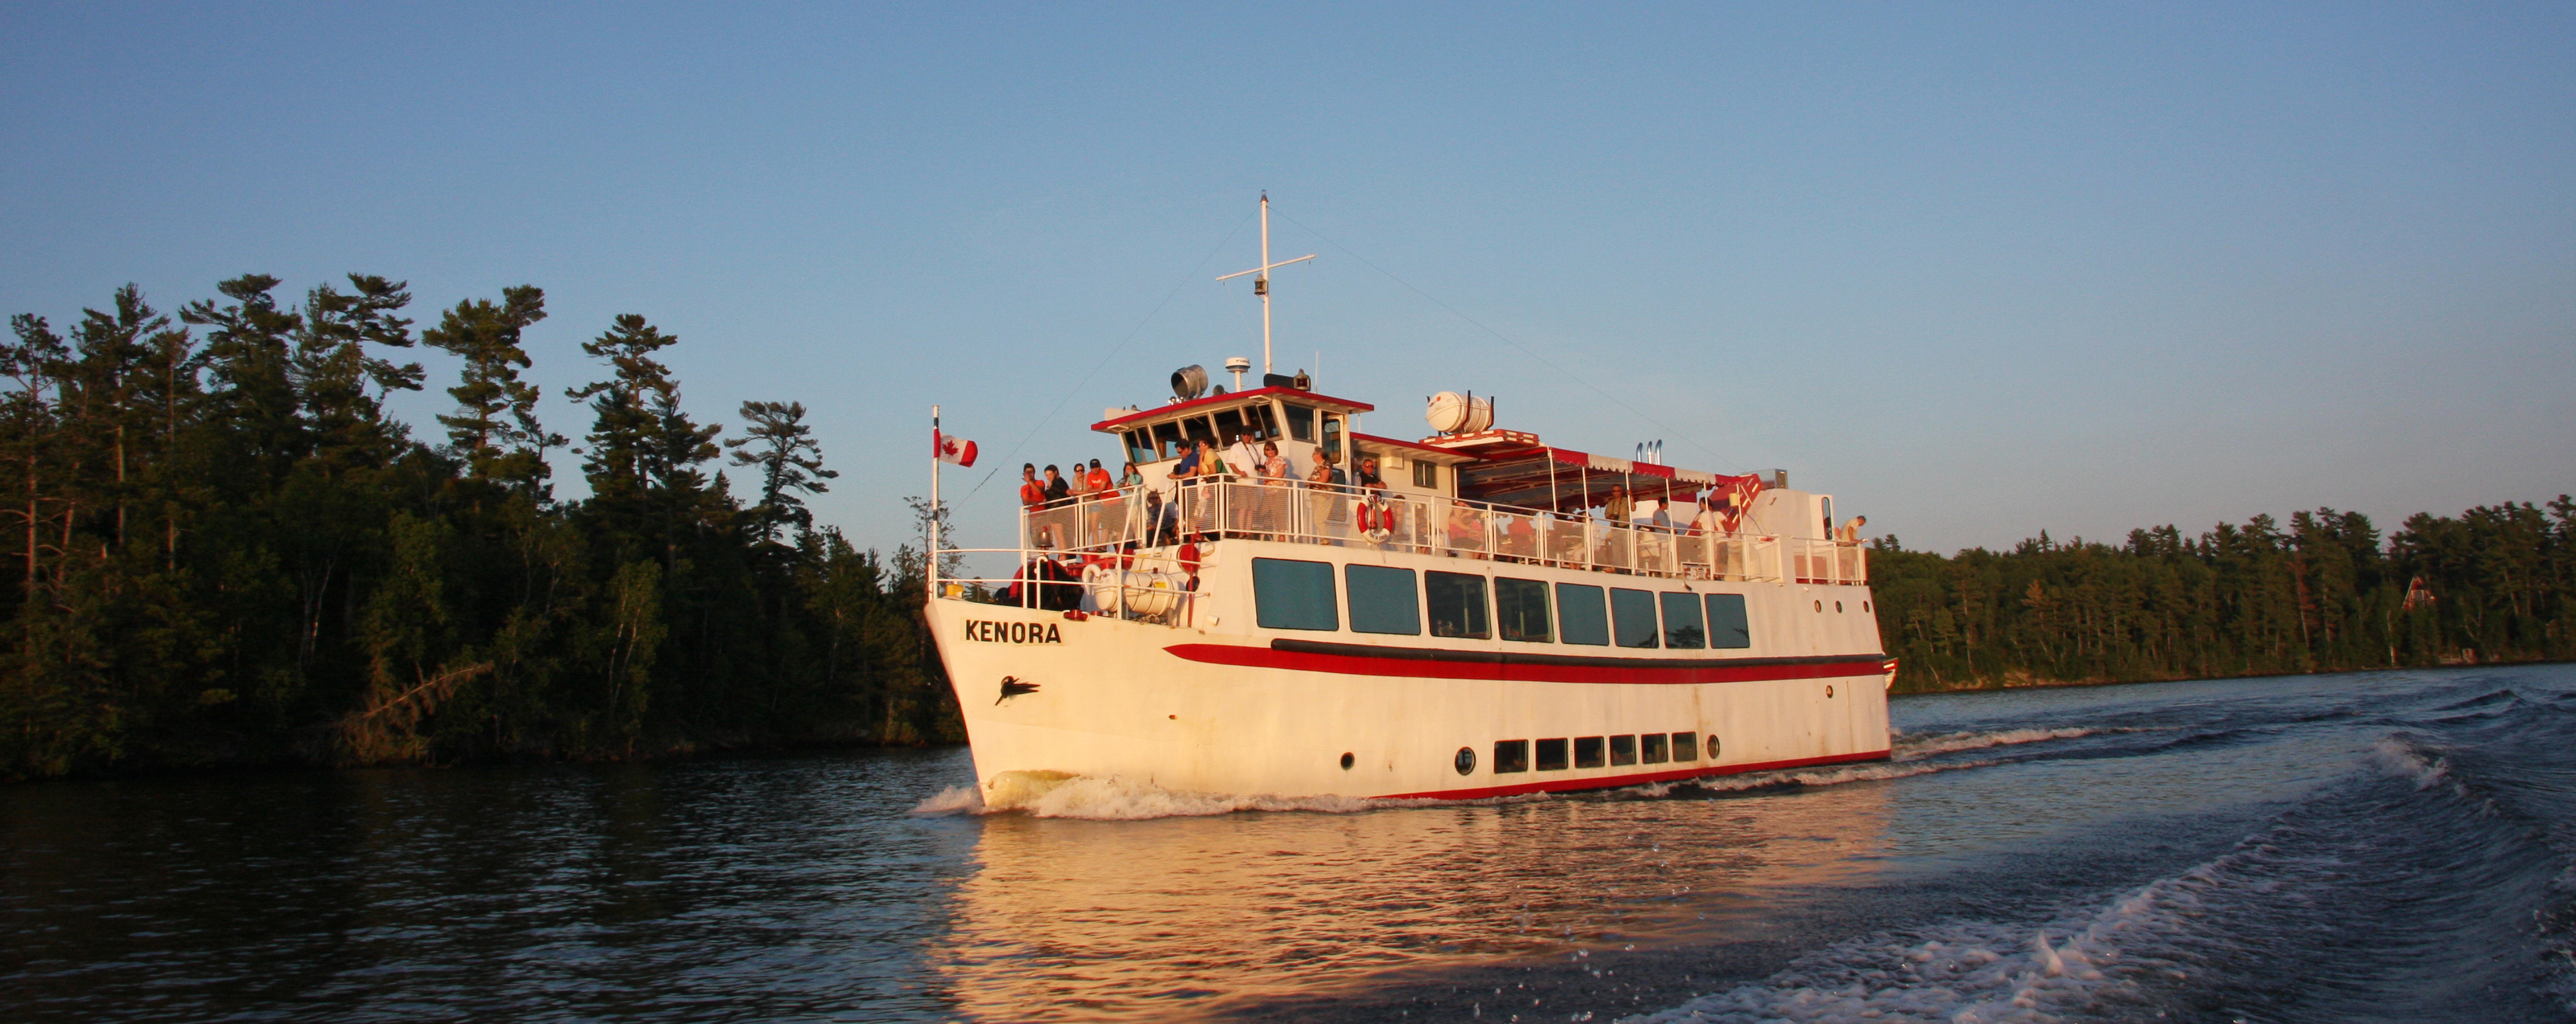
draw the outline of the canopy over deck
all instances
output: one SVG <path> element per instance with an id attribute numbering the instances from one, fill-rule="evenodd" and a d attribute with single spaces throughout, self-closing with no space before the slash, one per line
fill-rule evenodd
<path id="1" fill-rule="evenodd" d="M 1460 468 L 1460 496 L 1472 500 L 1562 512 L 1603 506 L 1614 487 L 1624 486 L 1633 500 L 1657 500 L 1679 505 L 1693 504 L 1705 490 L 1738 491 L 1746 501 L 1761 487 L 1759 476 L 1727 476 L 1537 444 L 1511 446 L 1483 443 L 1473 436 L 1463 439 L 1478 448 L 1479 460 Z"/>

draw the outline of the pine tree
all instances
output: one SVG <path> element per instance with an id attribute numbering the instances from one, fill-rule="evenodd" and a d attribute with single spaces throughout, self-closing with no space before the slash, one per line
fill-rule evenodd
<path id="1" fill-rule="evenodd" d="M 739 413 L 751 424 L 746 437 L 725 442 L 726 447 L 733 448 L 732 465 L 759 468 L 762 482 L 760 503 L 749 511 L 755 524 L 753 534 L 760 542 L 775 544 L 780 526 L 795 525 L 800 536 L 811 529 L 813 515 L 799 495 L 826 492 L 824 481 L 840 475 L 823 467 L 818 443 L 811 438 L 812 429 L 801 422 L 807 411 L 800 402 L 744 402 Z"/>
<path id="2" fill-rule="evenodd" d="M 450 451 L 467 465 L 470 475 L 533 497 L 542 497 L 542 484 L 550 474 L 543 451 L 568 443 L 562 436 L 545 433 L 535 415 L 540 389 L 520 379 L 518 371 L 531 363 L 521 344 L 523 331 L 546 317 L 542 289 L 526 285 L 506 289 L 498 306 L 487 300 L 463 301 L 445 314 L 439 326 L 423 333 L 420 340 L 464 359 L 463 382 L 448 391 L 459 402 L 459 412 L 437 418 L 449 431 Z"/>

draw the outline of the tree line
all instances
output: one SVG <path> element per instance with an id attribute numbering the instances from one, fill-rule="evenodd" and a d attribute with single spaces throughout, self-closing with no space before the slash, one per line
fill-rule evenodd
<path id="1" fill-rule="evenodd" d="M 741 437 L 690 417 L 662 351 L 678 341 L 637 315 L 621 315 L 584 346 L 599 379 L 566 393 L 592 417 L 578 444 L 541 424 L 522 334 L 546 317 L 543 291 L 529 285 L 458 303 L 415 332 L 405 283 L 359 274 L 281 302 L 279 278 L 248 274 L 165 316 L 131 284 L 62 326 L 20 314 L 0 350 L 0 373 L 14 383 L 0 399 L 0 553 L 13 584 L 0 588 L 0 779 L 112 769 L 258 763 L 369 764 L 544 757 L 623 757 L 756 742 L 950 742 L 962 734 L 921 625 L 918 553 L 858 551 L 835 528 L 816 526 L 804 500 L 832 479 L 799 402 L 744 402 Z M 401 356 L 421 345 L 456 356 L 463 367 L 429 441 L 385 411 L 389 393 L 424 388 L 425 370 Z M 563 447 L 577 453 L 588 496 L 557 498 L 548 454 Z M 745 472 L 745 492 L 736 494 L 725 466 Z"/>
<path id="2" fill-rule="evenodd" d="M 2046 533 L 2002 553 L 1973 548 L 1950 556 L 1904 550 L 1893 535 L 1872 542 L 1871 577 L 1885 649 L 1900 660 L 1898 692 L 2044 683 L 2165 680 L 2447 664 L 2576 659 L 2576 503 L 2564 494 L 2542 508 L 2526 502 L 2474 507 L 2455 517 L 2417 513 L 2387 537 L 2363 514 L 2323 509 L 2293 513 L 2286 528 L 2268 514 L 2187 537 L 2172 525 L 2132 531 L 2123 544 L 2051 540 Z"/>

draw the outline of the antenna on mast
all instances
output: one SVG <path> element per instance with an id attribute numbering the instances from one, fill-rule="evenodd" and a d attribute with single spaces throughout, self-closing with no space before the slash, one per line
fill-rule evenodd
<path id="1" fill-rule="evenodd" d="M 1268 202 L 1265 190 L 1260 199 L 1262 265 L 1254 269 L 1222 276 L 1215 280 L 1222 281 L 1250 274 L 1256 275 L 1254 282 L 1254 293 L 1262 299 L 1263 325 L 1263 371 L 1266 376 L 1273 372 L 1269 280 L 1267 275 L 1269 270 L 1317 258 L 1314 254 L 1274 263 L 1270 261 L 1268 223 L 1267 218 Z"/>

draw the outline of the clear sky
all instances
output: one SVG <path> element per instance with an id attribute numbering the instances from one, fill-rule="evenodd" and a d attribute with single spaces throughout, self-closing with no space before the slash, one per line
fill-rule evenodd
<path id="1" fill-rule="evenodd" d="M 1420 398 L 1443 388 L 1498 395 L 1501 423 L 1570 447 L 1621 454 L 1662 437 L 1670 463 L 1729 472 L 1779 467 L 1917 549 L 2007 545 L 2039 531 L 2091 537 L 2331 505 L 2382 519 L 2576 490 L 2576 5 L 1227 6 L 259 5 L 83 3 L 0 7 L 0 310 L 68 319 L 131 280 L 168 310 L 245 271 L 286 277 L 290 294 L 354 270 L 408 279 L 420 314 L 523 282 L 545 288 L 553 315 L 529 339 L 552 428 L 577 436 L 588 421 L 561 393 L 600 374 L 576 347 L 630 311 L 683 338 L 671 358 L 700 417 L 730 422 L 744 399 L 803 400 L 841 479 L 816 507 L 867 546 L 905 538 L 900 496 L 925 492 L 928 405 L 1005 470 L 960 510 L 967 544 L 1004 539 L 1012 466 L 1116 454 L 1088 425 L 1105 406 L 1159 402 L 1172 367 L 1259 353 L 1258 309 L 1245 282 L 1210 279 L 1255 264 L 1254 196 L 1271 192 L 1277 255 L 1322 254 L 1276 278 L 1280 370 L 1319 369 L 1318 390 L 1379 404 L 1365 430 L 1420 437 Z M 418 427 L 444 408 L 453 368 L 431 358 L 433 390 L 397 402 Z M 952 500 L 984 478 L 983 467 L 948 476 Z"/>

